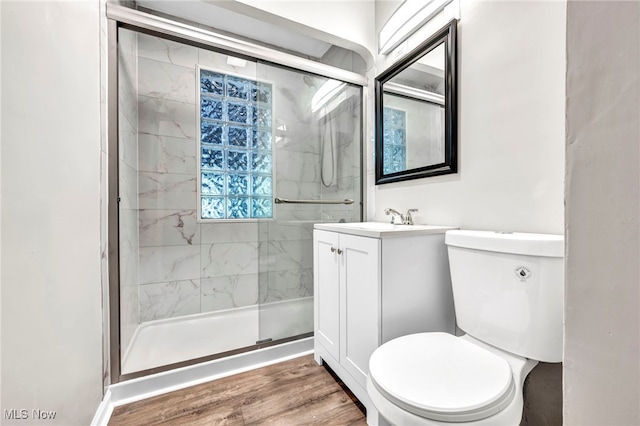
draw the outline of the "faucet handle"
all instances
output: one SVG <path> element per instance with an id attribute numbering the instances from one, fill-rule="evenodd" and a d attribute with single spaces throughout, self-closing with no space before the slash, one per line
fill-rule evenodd
<path id="1" fill-rule="evenodd" d="M 411 208 L 413 209 L 408 209 L 406 216 L 406 224 L 411 225 L 415 224 L 414 223 L 412 215 L 412 213 L 418 212 L 419 210 L 415 208 Z"/>

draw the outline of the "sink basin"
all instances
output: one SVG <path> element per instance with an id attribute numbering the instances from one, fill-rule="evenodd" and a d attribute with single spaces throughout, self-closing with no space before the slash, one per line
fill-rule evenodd
<path id="1" fill-rule="evenodd" d="M 337 232 L 368 237 L 378 238 L 401 237 L 429 234 L 440 234 L 444 233 L 448 230 L 458 229 L 457 227 L 445 226 L 423 225 L 411 225 L 393 224 L 386 222 L 354 222 L 352 223 L 319 223 L 314 225 L 315 229 Z"/>

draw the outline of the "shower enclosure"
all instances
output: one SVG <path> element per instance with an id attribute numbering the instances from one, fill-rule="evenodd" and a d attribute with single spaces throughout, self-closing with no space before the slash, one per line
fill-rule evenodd
<path id="1" fill-rule="evenodd" d="M 217 51 L 200 43 L 189 44 L 154 33 L 117 28 L 118 143 L 118 278 L 120 375 L 129 377 L 309 336 L 313 331 L 312 228 L 316 222 L 359 221 L 362 215 L 362 86 L 252 58 L 245 54 Z"/>

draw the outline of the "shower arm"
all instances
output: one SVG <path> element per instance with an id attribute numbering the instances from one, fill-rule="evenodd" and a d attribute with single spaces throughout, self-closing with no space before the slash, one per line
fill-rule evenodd
<path id="1" fill-rule="evenodd" d="M 275 197 L 274 200 L 275 204 L 352 204 L 355 202 L 351 199 L 337 200 L 302 200 L 290 199 Z"/>

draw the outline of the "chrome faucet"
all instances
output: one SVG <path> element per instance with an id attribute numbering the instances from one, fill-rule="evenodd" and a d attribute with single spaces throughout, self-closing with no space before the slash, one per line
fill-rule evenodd
<path id="1" fill-rule="evenodd" d="M 404 215 L 403 215 L 394 209 L 390 208 L 384 209 L 385 215 L 392 215 L 391 221 L 391 225 L 396 223 L 395 219 L 397 218 L 395 217 L 399 217 L 400 221 L 400 223 L 404 224 L 405 223 L 405 219 Z"/>
<path id="2" fill-rule="evenodd" d="M 396 217 L 400 219 L 400 224 L 409 225 L 414 225 L 414 220 L 411 214 L 419 211 L 418 209 L 409 209 L 406 215 L 402 214 L 396 210 L 391 208 L 384 209 L 385 215 L 392 215 L 391 222 L 392 224 L 396 224 Z"/>

